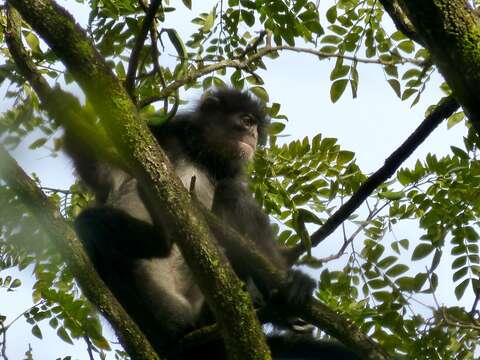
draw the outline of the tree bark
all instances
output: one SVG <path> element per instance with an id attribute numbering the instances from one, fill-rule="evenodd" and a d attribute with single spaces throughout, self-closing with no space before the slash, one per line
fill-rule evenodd
<path id="1" fill-rule="evenodd" d="M 218 249 L 200 212 L 193 206 L 187 193 L 174 173 L 168 160 L 146 125 L 138 116 L 136 108 L 121 84 L 87 38 L 83 31 L 66 11 L 51 0 L 12 0 L 8 2 L 20 12 L 22 16 L 45 41 L 59 57 L 81 87 L 93 105 L 112 141 L 134 176 L 143 186 L 155 207 L 163 209 L 162 213 L 171 226 L 172 235 L 182 252 L 211 308 L 224 335 L 227 351 L 233 359 L 269 359 L 269 350 L 249 296 L 223 254 Z M 160 216 L 160 212 L 152 215 Z"/>
<path id="2" fill-rule="evenodd" d="M 466 0 L 402 0 L 401 5 L 410 20 L 413 24 L 424 45 L 430 52 L 434 62 L 452 90 L 455 97 L 462 106 L 477 132 L 480 134 L 480 93 L 479 89 L 480 81 L 480 26 L 479 19 Z"/>
<path id="3" fill-rule="evenodd" d="M 9 187 L 16 193 L 27 208 L 38 220 L 40 225 L 48 234 L 69 266 L 69 270 L 73 273 L 86 297 L 96 305 L 114 327 L 117 336 L 125 349 L 133 359 L 146 360 L 155 360 L 160 359 L 142 333 L 95 272 L 93 265 L 71 227 L 66 223 L 56 207 L 39 189 L 36 184 L 18 165 L 3 147 L 0 147 L 0 178 L 4 179 Z"/>

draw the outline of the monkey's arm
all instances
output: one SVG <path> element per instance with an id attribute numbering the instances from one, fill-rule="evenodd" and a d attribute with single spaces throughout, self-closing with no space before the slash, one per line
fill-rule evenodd
<path id="1" fill-rule="evenodd" d="M 66 127 L 63 139 L 65 152 L 72 158 L 75 168 L 78 174 L 85 183 L 95 194 L 100 203 L 104 203 L 108 194 L 108 193 L 112 186 L 112 175 L 113 167 L 106 162 L 99 159 L 99 154 L 95 152 L 95 148 L 87 143 L 77 134 L 71 129 L 71 128 Z"/>
<path id="2" fill-rule="evenodd" d="M 215 214 L 245 237 L 280 270 L 287 271 L 287 280 L 283 289 L 274 289 L 266 279 L 254 278 L 255 284 L 267 299 L 276 294 L 280 295 L 284 301 L 294 306 L 302 306 L 311 296 L 317 283 L 307 275 L 299 270 L 289 269 L 277 243 L 268 217 L 261 209 L 253 198 L 245 183 L 236 179 L 229 179 L 217 184 L 212 209 Z M 250 263 L 238 252 L 227 250 L 227 256 L 238 274 L 244 279 L 248 278 L 252 271 Z"/>

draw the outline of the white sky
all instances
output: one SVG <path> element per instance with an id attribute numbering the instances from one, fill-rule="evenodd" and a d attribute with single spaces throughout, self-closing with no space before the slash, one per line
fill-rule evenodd
<path id="1" fill-rule="evenodd" d="M 357 99 L 352 99 L 348 88 L 340 101 L 331 105 L 329 93 L 330 85 L 329 75 L 333 65 L 333 60 L 320 61 L 314 56 L 303 54 L 283 53 L 279 59 L 266 61 L 268 72 L 261 73 L 271 101 L 281 103 L 281 113 L 289 117 L 286 133 L 291 135 L 290 140 L 321 133 L 329 137 L 336 137 L 343 148 L 356 152 L 358 164 L 365 173 L 372 172 L 382 165 L 386 157 L 402 143 L 420 123 L 428 106 L 437 102 L 444 95 L 437 89 L 441 78 L 436 76 L 425 92 L 421 101 L 411 110 L 409 102 L 401 102 L 386 82 L 381 69 L 375 65 L 359 65 L 360 81 Z M 62 342 L 53 334 L 43 333 L 46 340 L 40 341 L 30 335 L 30 328 L 21 320 L 8 331 L 8 353 L 11 359 L 19 359 L 27 349 L 28 342 L 32 343 L 34 359 L 53 359 L 60 356 L 72 355 L 80 359 L 87 359 L 84 343 L 74 347 Z M 53 159 L 40 152 L 33 152 L 21 149 L 15 152 L 15 157 L 28 172 L 35 172 L 42 179 L 44 187 L 65 188 L 72 182 L 72 166 L 64 157 Z M 417 158 L 423 159 L 429 151 L 439 156 L 449 153 L 449 145 L 460 145 L 466 132 L 461 124 L 448 131 L 443 123 L 420 147 L 405 165 L 413 165 Z M 25 310 L 31 302 L 30 297 L 31 281 L 24 278 L 24 285 L 20 290 L 13 293 L 0 293 L 0 313 L 15 316 Z M 200 3 L 204 12 L 215 2 L 194 2 L 194 9 L 191 13 L 185 9 L 179 0 L 173 0 L 172 5 L 177 6 L 181 13 L 173 13 L 175 17 L 168 26 L 173 27 L 181 34 L 188 35 L 194 27 L 189 22 L 199 11 Z M 454 296 L 449 272 L 450 266 L 447 262 L 443 267 L 445 272 L 437 292 L 441 302 L 458 304 Z M 406 238 L 415 240 L 420 236 L 416 224 L 410 223 L 396 228 L 397 239 Z M 81 5 L 72 0 L 59 0 L 60 5 L 67 6 L 83 25 L 88 14 Z M 338 248 L 339 235 L 335 234 L 324 243 L 319 251 L 329 254 Z M 471 305 L 472 296 L 465 296 L 461 303 Z M 6 104 L 0 100 L 1 111 L 6 110 Z M 329 7 L 322 0 L 321 12 Z M 41 330 L 46 330 L 50 327 L 45 324 Z"/>

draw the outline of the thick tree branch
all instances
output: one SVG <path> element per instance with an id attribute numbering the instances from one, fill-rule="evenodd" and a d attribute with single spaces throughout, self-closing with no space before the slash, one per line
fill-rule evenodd
<path id="1" fill-rule="evenodd" d="M 215 243 L 201 215 L 196 208 L 191 206 L 190 198 L 177 177 L 164 153 L 143 121 L 139 118 L 135 106 L 121 84 L 90 42 L 81 28 L 76 25 L 70 14 L 51 0 L 9 0 L 24 18 L 62 60 L 91 102 L 108 134 L 133 175 L 142 185 L 157 212 L 152 216 L 162 216 L 171 226 L 172 231 L 171 235 L 181 250 L 212 310 L 223 333 L 228 353 L 235 359 L 264 359 L 269 357 L 269 350 L 249 296 L 242 284 Z"/>
<path id="2" fill-rule="evenodd" d="M 133 99 L 134 97 L 134 90 L 136 75 L 137 70 L 141 52 L 144 46 L 145 41 L 155 19 L 155 16 L 158 10 L 161 5 L 161 0 L 152 0 L 148 9 L 141 28 L 136 38 L 134 47 L 131 53 L 126 78 L 125 87 L 127 91 Z"/>
<path id="3" fill-rule="evenodd" d="M 402 9 L 400 5 L 397 0 L 378 0 L 383 6 L 385 10 L 389 15 L 398 30 L 412 40 L 423 46 L 424 46 L 423 40 L 419 37 L 413 25 L 410 20 Z"/>
<path id="4" fill-rule="evenodd" d="M 336 230 L 371 194 L 376 188 L 390 178 L 400 166 L 446 117 L 447 118 L 459 108 L 457 101 L 451 96 L 442 100 L 437 106 L 425 119 L 415 131 L 405 140 L 403 144 L 392 153 L 385 161 L 384 165 L 369 177 L 359 188 L 345 204 L 344 204 L 311 236 L 312 246 L 317 245 Z M 287 256 L 290 260 L 295 259 L 302 255 L 307 250 L 303 244 L 299 245 L 289 250 Z"/>
<path id="5" fill-rule="evenodd" d="M 455 97 L 459 102 L 472 123 L 476 131 L 480 134 L 480 93 L 478 89 L 480 82 L 480 29 L 477 15 L 465 0 L 401 0 L 400 4 L 422 39 L 426 48 L 432 56 L 433 61 L 448 83 Z"/>
<path id="6" fill-rule="evenodd" d="M 17 193 L 43 226 L 59 249 L 86 296 L 95 304 L 114 327 L 117 335 L 124 347 L 134 359 L 157 359 L 158 357 L 153 349 L 139 329 L 96 273 L 81 244 L 70 227 L 65 223 L 58 211 L 45 195 L 36 186 L 35 182 L 29 178 L 4 149 L 0 147 L 0 175 L 6 180 L 8 185 Z M 73 109 L 62 106 L 61 101 L 52 90 L 44 78 L 36 72 L 21 43 L 20 26 L 20 20 L 16 11 L 9 7 L 5 37 L 10 52 L 20 72 L 30 83 L 37 93 L 43 105 L 50 115 L 60 123 L 67 123 L 73 126 L 82 124 L 77 114 Z M 94 139 L 94 133 L 81 128 L 78 132 Z M 105 146 L 98 146 L 99 150 Z M 103 154 L 108 158 L 108 153 Z"/>
<path id="7" fill-rule="evenodd" d="M 59 250 L 86 296 L 97 305 L 102 313 L 115 327 L 116 333 L 122 344 L 129 353 L 133 359 L 158 359 L 157 355 L 136 325 L 121 306 L 96 273 L 93 266 L 71 227 L 65 222 L 55 205 L 39 190 L 34 180 L 30 179 L 3 147 L 0 146 L 0 177 L 4 179 L 9 187 L 15 192 L 33 215 L 38 219 L 39 223 L 47 233 Z"/>
<path id="8" fill-rule="evenodd" d="M 71 129 L 74 133 L 78 134 L 81 141 L 90 147 L 92 151 L 109 162 L 118 166 L 125 167 L 112 145 L 110 141 L 101 130 L 85 122 L 90 116 L 84 112 L 76 98 L 58 88 L 52 89 L 48 83 L 38 72 L 22 44 L 20 31 L 21 25 L 21 20 L 17 12 L 9 6 L 7 9 L 7 26 L 5 29 L 5 40 L 10 53 L 20 73 L 32 86 L 42 103 L 42 105 L 52 118 L 60 124 Z"/>

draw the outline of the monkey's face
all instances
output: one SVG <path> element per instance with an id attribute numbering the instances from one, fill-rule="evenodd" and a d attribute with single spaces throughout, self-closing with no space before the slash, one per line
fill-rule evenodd
<path id="1" fill-rule="evenodd" d="M 257 121 L 253 115 L 248 113 L 237 112 L 233 114 L 223 114 L 212 121 L 206 126 L 204 136 L 209 145 L 208 147 L 221 158 L 245 162 L 249 161 L 253 157 L 258 141 L 258 128 Z"/>
<path id="2" fill-rule="evenodd" d="M 236 132 L 236 136 L 234 135 L 232 141 L 238 145 L 238 150 L 240 157 L 249 160 L 253 157 L 258 141 L 258 129 L 256 121 L 251 114 L 234 114 L 235 119 L 233 120 L 235 124 L 239 124 Z"/>

